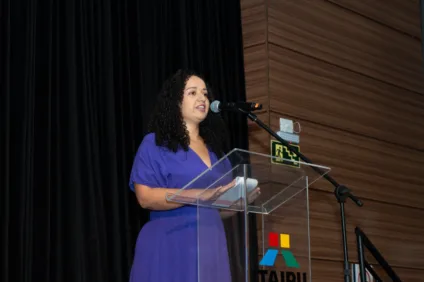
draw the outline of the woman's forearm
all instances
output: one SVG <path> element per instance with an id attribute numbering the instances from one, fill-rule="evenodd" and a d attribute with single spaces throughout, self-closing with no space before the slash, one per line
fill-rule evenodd
<path id="1" fill-rule="evenodd" d="M 173 202 L 167 200 L 167 196 L 178 193 L 178 197 L 185 199 L 189 202 L 191 200 L 195 201 L 195 199 L 201 195 L 206 190 L 196 189 L 188 189 L 182 192 L 181 189 L 173 188 L 152 188 L 145 185 L 135 184 L 135 190 L 138 202 L 143 208 L 153 210 L 169 210 L 173 209 L 178 208 L 185 204 Z"/>

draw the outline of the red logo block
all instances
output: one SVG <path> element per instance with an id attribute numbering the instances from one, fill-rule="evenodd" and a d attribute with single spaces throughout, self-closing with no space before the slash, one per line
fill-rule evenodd
<path id="1" fill-rule="evenodd" d="M 270 232 L 269 235 L 269 246 L 272 247 L 277 247 L 278 249 L 279 245 L 279 235 L 278 233 L 274 233 Z"/>

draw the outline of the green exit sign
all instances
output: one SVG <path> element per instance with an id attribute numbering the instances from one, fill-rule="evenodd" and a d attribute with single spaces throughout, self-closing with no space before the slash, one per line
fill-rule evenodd
<path id="1" fill-rule="evenodd" d="M 271 160 L 272 163 L 277 164 L 285 165 L 293 167 L 300 167 L 298 155 L 290 151 L 287 147 L 276 140 L 271 140 L 271 156 L 273 157 Z M 290 145 L 294 150 L 296 152 L 300 152 L 300 146 L 298 145 Z"/>

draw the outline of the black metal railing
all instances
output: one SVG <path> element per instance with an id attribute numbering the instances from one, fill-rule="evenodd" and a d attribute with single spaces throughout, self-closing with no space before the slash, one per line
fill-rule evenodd
<path id="1" fill-rule="evenodd" d="M 357 241 L 358 258 L 359 262 L 360 274 L 361 282 L 366 282 L 366 269 L 373 276 L 376 282 L 382 282 L 384 281 L 371 266 L 365 257 L 365 248 L 368 250 L 378 263 L 383 269 L 393 282 L 401 282 L 401 280 L 371 241 L 359 227 L 356 227 L 355 230 Z"/>

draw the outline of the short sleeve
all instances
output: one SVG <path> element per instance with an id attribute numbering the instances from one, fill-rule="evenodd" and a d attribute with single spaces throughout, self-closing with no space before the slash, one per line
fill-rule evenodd
<path id="1" fill-rule="evenodd" d="M 137 151 L 133 164 L 131 172 L 129 185 L 131 190 L 134 191 L 135 189 L 135 184 L 140 184 L 148 186 L 153 188 L 158 187 L 167 187 L 166 167 L 161 154 L 161 149 L 155 144 L 154 135 L 150 134 L 145 136 Z"/>

